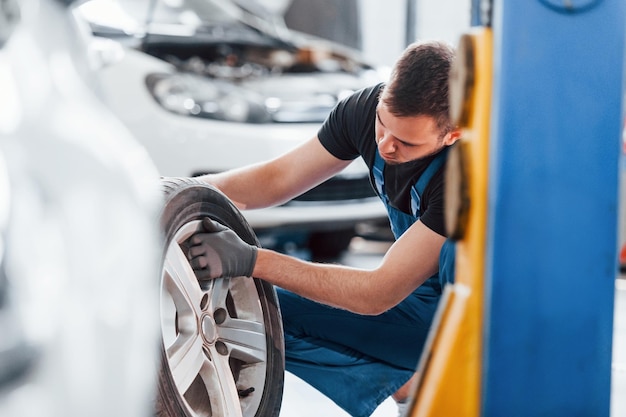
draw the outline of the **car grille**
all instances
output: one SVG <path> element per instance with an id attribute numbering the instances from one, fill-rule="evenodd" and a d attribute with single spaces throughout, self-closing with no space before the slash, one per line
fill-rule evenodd
<path id="1" fill-rule="evenodd" d="M 335 202 L 347 200 L 355 200 L 375 197 L 376 195 L 367 177 L 351 178 L 346 178 L 336 177 L 328 180 L 305 193 L 297 197 L 284 205 L 288 205 L 307 202 L 333 201 Z"/>

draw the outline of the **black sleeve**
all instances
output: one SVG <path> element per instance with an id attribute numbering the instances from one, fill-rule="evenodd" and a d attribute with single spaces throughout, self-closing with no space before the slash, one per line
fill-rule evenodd
<path id="1" fill-rule="evenodd" d="M 340 102 L 332 111 L 318 132 L 318 137 L 321 143 L 331 154 L 340 159 L 345 160 L 354 159 L 364 154 L 364 146 L 372 145 L 368 142 L 373 142 L 373 132 L 375 120 L 375 111 L 378 100 L 378 93 L 382 84 L 360 90 Z"/>

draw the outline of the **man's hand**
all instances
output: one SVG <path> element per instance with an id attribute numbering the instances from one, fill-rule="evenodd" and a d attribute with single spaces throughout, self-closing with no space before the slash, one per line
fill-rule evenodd
<path id="1" fill-rule="evenodd" d="M 200 230 L 188 240 L 189 247 L 188 258 L 198 280 L 206 280 L 224 277 L 252 276 L 257 256 L 257 247 L 246 243 L 233 231 L 207 217 L 202 220 Z"/>

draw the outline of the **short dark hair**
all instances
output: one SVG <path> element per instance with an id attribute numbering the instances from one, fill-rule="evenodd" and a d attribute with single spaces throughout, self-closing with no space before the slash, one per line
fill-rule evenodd
<path id="1" fill-rule="evenodd" d="M 438 41 L 430 41 L 426 42 L 416 42 L 407 47 L 394 66 L 389 81 L 381 93 L 381 99 L 393 115 L 399 117 L 409 117 L 421 115 L 431 116 L 435 119 L 443 137 L 454 128 L 450 120 L 448 96 L 448 77 L 455 54 L 454 49 L 446 43 Z"/>

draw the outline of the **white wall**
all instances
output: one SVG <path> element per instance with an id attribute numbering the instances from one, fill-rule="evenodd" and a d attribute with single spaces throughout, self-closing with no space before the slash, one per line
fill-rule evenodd
<path id="1" fill-rule="evenodd" d="M 392 65 L 405 47 L 406 16 L 407 0 L 361 0 L 362 4 L 361 14 L 363 35 L 363 48 L 366 59 L 376 65 Z M 471 0 L 417 0 L 416 34 L 418 39 L 441 39 L 456 46 L 460 35 L 470 27 L 470 14 Z"/>
<path id="2" fill-rule="evenodd" d="M 460 35 L 466 31 L 470 26 L 471 0 L 418 0 L 417 21 L 417 37 L 423 39 L 440 39 L 448 42 L 457 46 Z"/>
<path id="3" fill-rule="evenodd" d="M 383 65 L 387 65 L 391 66 L 405 48 L 405 19 L 406 0 L 361 0 L 362 4 L 361 10 L 363 51 L 366 59 L 373 64 L 378 66 Z"/>

